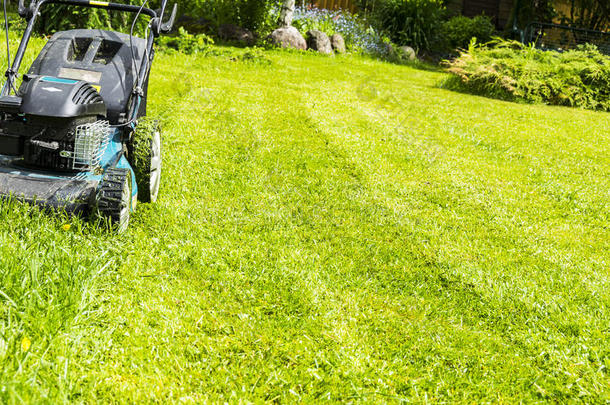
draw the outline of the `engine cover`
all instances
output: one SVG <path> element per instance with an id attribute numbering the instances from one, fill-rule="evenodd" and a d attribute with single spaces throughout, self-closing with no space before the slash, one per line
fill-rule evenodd
<path id="1" fill-rule="evenodd" d="M 0 154 L 16 156 L 23 155 L 23 162 L 29 166 L 58 171 L 85 170 L 94 166 L 98 151 L 105 139 L 109 129 L 105 119 L 107 112 L 105 104 L 97 90 L 90 84 L 84 81 L 46 76 L 25 75 L 17 96 L 0 98 L 0 113 L 4 114 L 5 119 L 0 122 Z"/>
<path id="2" fill-rule="evenodd" d="M 39 76 L 25 75 L 18 94 L 22 97 L 20 112 L 27 115 L 60 118 L 70 118 L 87 116 L 106 117 L 107 111 L 103 99 L 94 87 L 89 82 L 45 76 Z"/>

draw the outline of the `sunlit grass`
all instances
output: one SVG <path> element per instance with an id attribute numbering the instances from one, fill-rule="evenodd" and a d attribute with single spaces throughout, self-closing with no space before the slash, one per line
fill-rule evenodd
<path id="1" fill-rule="evenodd" d="M 347 56 L 333 58 L 282 52 L 265 53 L 271 64 L 233 57 L 240 51 L 221 47 L 217 56 L 158 55 L 151 80 L 149 112 L 164 122 L 164 179 L 158 204 L 140 205 L 127 234 L 116 236 L 95 229 L 78 219 L 47 215 L 14 202 L 0 205 L 0 396 L 5 403 L 38 402 L 229 401 L 238 399 L 288 402 L 321 400 L 506 402 L 581 399 L 588 402 L 610 401 L 609 286 L 609 114 L 578 110 L 514 104 L 451 92 L 437 87 L 446 75 Z"/>

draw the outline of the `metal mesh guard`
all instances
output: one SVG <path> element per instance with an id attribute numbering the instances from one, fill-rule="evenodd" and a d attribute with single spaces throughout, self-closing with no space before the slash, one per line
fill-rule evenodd
<path id="1" fill-rule="evenodd" d="M 73 168 L 80 170 L 89 170 L 99 165 L 102 157 L 109 142 L 110 128 L 108 121 L 97 121 L 90 124 L 80 125 L 76 127 L 75 140 L 73 156 Z"/>

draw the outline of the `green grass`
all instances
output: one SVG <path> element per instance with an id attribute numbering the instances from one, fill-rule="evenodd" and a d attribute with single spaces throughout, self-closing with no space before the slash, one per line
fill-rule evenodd
<path id="1" fill-rule="evenodd" d="M 9 403 L 105 402 L 304 401 L 518 402 L 579 400 L 598 403 L 610 400 L 610 231 L 609 226 L 610 114 L 564 108 L 515 104 L 447 91 L 437 86 L 447 75 L 347 56 L 331 58 L 289 52 L 267 52 L 264 59 L 234 57 L 241 51 L 223 48 L 217 56 L 158 55 L 150 86 L 149 112 L 164 122 L 164 180 L 157 205 L 140 205 L 128 232 L 118 236 L 95 229 L 79 219 L 50 216 L 18 203 L 0 204 L 0 400 Z"/>

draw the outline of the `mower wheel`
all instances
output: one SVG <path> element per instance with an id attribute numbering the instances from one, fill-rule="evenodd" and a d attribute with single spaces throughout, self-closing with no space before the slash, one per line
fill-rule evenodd
<path id="1" fill-rule="evenodd" d="M 97 210 L 100 217 L 104 220 L 109 221 L 111 226 L 116 227 L 118 232 L 123 232 L 128 227 L 132 206 L 132 185 L 131 170 L 120 168 L 113 168 L 106 171 L 100 184 L 97 201 Z"/>
<path id="2" fill-rule="evenodd" d="M 162 157 L 161 150 L 161 129 L 158 121 L 147 117 L 143 117 L 138 120 L 138 124 L 132 135 L 131 139 L 128 145 L 128 159 L 136 175 L 136 182 L 138 186 L 138 199 L 142 202 L 156 202 L 159 191 L 161 176 Z"/>

